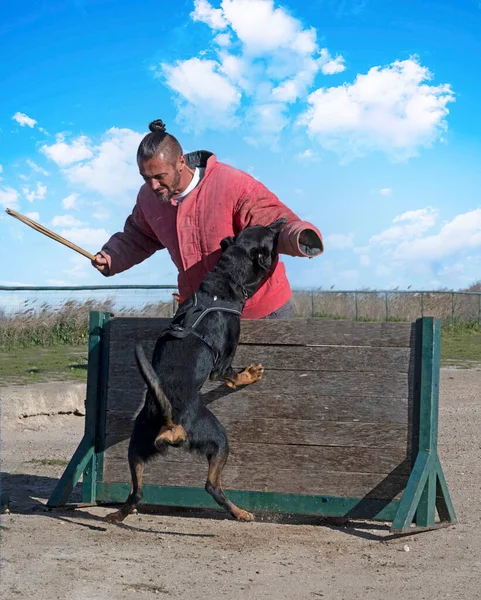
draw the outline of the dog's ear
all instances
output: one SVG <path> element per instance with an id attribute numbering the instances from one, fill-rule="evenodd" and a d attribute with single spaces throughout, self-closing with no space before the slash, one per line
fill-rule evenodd
<path id="1" fill-rule="evenodd" d="M 234 243 L 234 237 L 232 236 L 228 236 L 221 240 L 220 245 L 223 253 L 228 247 Z"/>
<path id="2" fill-rule="evenodd" d="M 252 259 L 261 269 L 266 271 L 270 268 L 271 264 L 271 258 L 270 253 L 267 248 L 256 248 L 251 250 L 251 255 Z"/>
<path id="3" fill-rule="evenodd" d="M 287 219 L 283 218 L 279 218 L 268 226 L 269 228 L 275 232 L 279 233 L 284 226 L 286 225 L 287 221 Z"/>

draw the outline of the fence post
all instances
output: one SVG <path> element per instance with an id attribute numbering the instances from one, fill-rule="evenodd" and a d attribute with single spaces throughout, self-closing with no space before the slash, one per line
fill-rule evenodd
<path id="1" fill-rule="evenodd" d="M 451 301 L 452 307 L 451 307 L 452 309 L 451 322 L 454 323 L 455 306 L 454 297 L 454 293 L 453 291 L 451 295 L 452 299 L 452 303 Z"/>
<path id="2" fill-rule="evenodd" d="M 354 293 L 355 303 L 355 319 L 357 322 L 358 318 L 358 296 L 357 292 Z M 481 306 L 481 295 L 480 297 L 480 308 Z"/>
<path id="3" fill-rule="evenodd" d="M 425 293 L 421 292 L 421 317 L 424 317 L 424 294 Z"/>
<path id="4" fill-rule="evenodd" d="M 314 292 L 315 291 L 311 290 L 311 317 L 314 317 Z"/>
<path id="5" fill-rule="evenodd" d="M 385 320 L 388 321 L 389 319 L 388 301 L 388 294 L 386 291 L 385 296 L 385 300 L 386 316 Z"/>

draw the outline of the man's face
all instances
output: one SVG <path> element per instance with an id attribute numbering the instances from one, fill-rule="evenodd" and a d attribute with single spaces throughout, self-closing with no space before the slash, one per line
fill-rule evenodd
<path id="1" fill-rule="evenodd" d="M 181 172 L 185 166 L 185 161 L 182 155 L 178 158 L 174 165 L 161 154 L 139 164 L 139 171 L 144 180 L 160 200 L 167 202 L 175 195 L 181 192 L 180 187 Z"/>

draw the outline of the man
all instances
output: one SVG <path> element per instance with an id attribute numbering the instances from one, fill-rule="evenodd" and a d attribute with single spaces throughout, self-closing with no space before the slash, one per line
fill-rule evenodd
<path id="1" fill-rule="evenodd" d="M 126 270 L 148 258 L 157 250 L 167 248 L 178 271 L 178 287 L 181 298 L 187 298 L 197 290 L 206 274 L 213 269 L 220 256 L 220 242 L 223 238 L 234 235 L 247 226 L 256 224 L 267 225 L 282 217 L 288 219 L 279 237 L 278 251 L 287 255 L 312 257 L 323 252 L 322 238 L 318 229 L 309 223 L 302 221 L 262 184 L 246 173 L 219 162 L 211 152 L 199 151 L 184 155 L 177 139 L 166 132 L 164 123 L 158 119 L 149 125 L 150 133 L 145 136 L 139 146 L 137 158 L 140 173 L 146 183 L 140 189 L 132 214 L 127 219 L 123 231 L 113 235 L 91 263 L 105 276 L 111 276 Z M 250 319 L 267 318 L 287 318 L 293 314 L 292 294 L 283 263 L 277 260 L 269 276 L 254 296 L 247 300 L 242 317 Z"/>

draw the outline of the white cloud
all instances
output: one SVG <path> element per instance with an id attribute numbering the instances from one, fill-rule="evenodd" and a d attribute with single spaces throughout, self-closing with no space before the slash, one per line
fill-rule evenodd
<path id="1" fill-rule="evenodd" d="M 36 200 L 41 200 L 45 198 L 47 190 L 46 186 L 40 183 L 37 183 L 36 188 L 32 189 L 28 186 L 21 188 L 22 193 L 29 202 L 32 202 Z"/>
<path id="2" fill-rule="evenodd" d="M 440 261 L 459 252 L 481 248 L 481 207 L 480 208 L 458 215 L 441 227 L 439 233 L 416 239 L 410 242 L 402 241 L 393 253 L 394 258 L 400 260 L 431 262 Z"/>
<path id="3" fill-rule="evenodd" d="M 21 127 L 27 126 L 31 128 L 33 128 L 37 122 L 36 120 L 29 117 L 25 114 L 20 112 L 16 112 L 12 118 L 12 120 L 16 121 Z"/>
<path id="4" fill-rule="evenodd" d="M 346 69 L 345 62 L 344 58 L 339 55 L 334 58 L 331 56 L 327 48 L 323 48 L 320 52 L 321 56 L 318 61 L 321 66 L 321 70 L 323 74 L 328 75 L 332 75 L 337 74 L 342 72 Z"/>
<path id="5" fill-rule="evenodd" d="M 369 266 L 371 271 L 380 281 L 378 285 L 392 287 L 398 285 L 402 288 L 410 284 L 421 289 L 431 289 L 442 286 L 453 288 L 465 287 L 472 281 L 479 279 L 479 266 L 476 262 L 481 258 L 481 207 L 455 216 L 449 220 L 441 222 L 437 209 L 428 207 L 406 212 L 393 219 L 392 225 L 379 233 L 372 236 L 367 246 L 354 248 L 354 252 L 359 255 L 361 266 Z"/>
<path id="6" fill-rule="evenodd" d="M 104 197 L 125 200 L 131 203 L 135 197 L 142 182 L 138 170 L 136 159 L 138 146 L 143 136 L 139 133 L 129 129 L 112 128 L 105 132 L 101 141 L 97 146 L 90 144 L 90 159 L 86 160 L 65 168 L 63 172 L 72 184 L 82 186 L 100 194 Z"/>
<path id="7" fill-rule="evenodd" d="M 209 51 L 216 55 L 213 59 L 195 57 L 172 64 L 162 64 L 156 72 L 176 94 L 180 105 L 179 116 L 188 129 L 222 128 L 238 125 L 244 116 L 250 126 L 261 126 L 260 142 L 275 143 L 281 132 L 290 122 L 287 105 L 292 105 L 306 95 L 317 73 L 330 62 L 334 63 L 326 68 L 334 72 L 344 69 L 342 57 L 331 58 L 327 50 L 321 55 L 316 40 L 316 29 L 305 26 L 281 7 L 276 7 L 273 0 L 222 0 L 219 8 L 215 8 L 206 0 L 195 0 L 195 9 L 191 14 L 192 20 L 207 23 L 212 30 L 213 38 Z M 252 134 L 245 139 L 251 143 L 258 137 Z M 275 127 L 279 128 L 275 136 L 271 133 Z"/>
<path id="8" fill-rule="evenodd" d="M 98 229 L 74 227 L 60 231 L 59 235 L 69 240 L 82 247 L 100 247 L 111 237 L 105 229 Z"/>
<path id="9" fill-rule="evenodd" d="M 73 193 L 61 200 L 61 202 L 63 207 L 67 210 L 74 210 L 78 209 L 77 202 L 79 195 L 80 194 L 74 193 Z"/>
<path id="10" fill-rule="evenodd" d="M 70 215 L 61 215 L 57 216 L 54 216 L 52 220 L 52 227 L 80 227 L 84 225 L 82 222 L 76 219 Z"/>
<path id="11" fill-rule="evenodd" d="M 76 282 L 81 279 L 88 279 L 92 273 L 92 269 L 88 261 L 82 256 L 76 253 L 71 255 L 68 267 L 62 271 L 62 272 L 70 282 Z"/>
<path id="12" fill-rule="evenodd" d="M 28 181 L 28 177 L 23 174 L 20 174 L 19 176 L 19 180 L 20 179 L 23 181 Z"/>
<path id="13" fill-rule="evenodd" d="M 411 211 L 404 213 L 393 220 L 394 225 L 378 234 L 372 236 L 369 243 L 373 245 L 390 246 L 395 245 L 408 240 L 410 241 L 422 235 L 429 229 L 435 225 L 439 216 L 438 211 L 429 206 L 428 208 Z"/>
<path id="14" fill-rule="evenodd" d="M 214 37 L 213 42 L 218 45 L 222 47 L 226 47 L 230 45 L 232 40 L 230 34 L 226 33 L 221 33 Z"/>
<path id="15" fill-rule="evenodd" d="M 59 167 L 64 167 L 92 157 L 93 153 L 90 140 L 85 136 L 81 136 L 74 140 L 73 140 L 71 144 L 66 143 L 63 133 L 56 136 L 56 143 L 52 145 L 43 145 L 40 149 L 47 157 L 55 162 Z"/>
<path id="16" fill-rule="evenodd" d="M 223 0 L 221 4 L 224 17 L 243 45 L 247 54 L 254 55 L 260 55 L 282 48 L 288 48 L 303 54 L 315 52 L 316 47 L 315 41 L 316 35 L 315 29 L 305 30 L 297 19 L 293 18 L 282 8 L 275 8 L 273 0 Z"/>
<path id="17" fill-rule="evenodd" d="M 301 152 L 296 155 L 296 158 L 304 162 L 311 163 L 320 161 L 321 159 L 316 152 L 315 152 L 311 149 L 306 149 L 305 151 Z"/>
<path id="18" fill-rule="evenodd" d="M 38 212 L 29 212 L 25 213 L 25 216 L 37 222 L 41 221 L 40 220 L 40 216 Z"/>
<path id="19" fill-rule="evenodd" d="M 222 30 L 226 28 L 228 23 L 224 18 L 222 13 L 222 9 L 214 9 L 207 0 L 194 0 L 194 5 L 195 9 L 190 15 L 193 20 L 205 23 L 214 30 Z"/>
<path id="20" fill-rule="evenodd" d="M 0 205 L 6 208 L 14 208 L 17 206 L 17 202 L 19 197 L 18 191 L 10 187 L 0 187 Z"/>
<path id="21" fill-rule="evenodd" d="M 333 249 L 339 249 L 352 248 L 354 245 L 354 233 L 346 234 L 330 234 L 324 237 L 326 248 Z"/>
<path id="22" fill-rule="evenodd" d="M 173 66 L 162 64 L 162 72 L 166 79 L 167 85 L 178 94 L 181 100 L 180 114 L 188 127 L 202 129 L 203 125 L 213 120 L 217 125 L 227 126 L 235 123 L 232 119 L 235 112 L 240 103 L 241 94 L 225 75 L 221 73 L 221 66 L 217 61 L 192 58 L 184 61 L 179 61 Z"/>
<path id="23" fill-rule="evenodd" d="M 32 170 L 45 176 L 49 176 L 50 174 L 48 171 L 38 165 L 30 159 L 27 159 L 26 162 L 27 164 Z"/>
<path id="24" fill-rule="evenodd" d="M 310 136 L 318 140 L 322 147 L 336 152 L 346 158 L 361 156 L 373 151 L 382 151 L 395 160 L 401 160 L 417 155 L 419 148 L 431 146 L 447 128 L 446 117 L 449 113 L 447 105 L 454 100 L 454 94 L 449 84 L 429 85 L 432 75 L 427 68 L 421 65 L 415 56 L 407 60 L 394 62 L 386 67 L 372 67 L 366 75 L 358 75 L 353 83 L 329 88 L 320 88 L 308 96 L 310 107 L 299 119 L 299 124 L 305 125 Z"/>
<path id="25" fill-rule="evenodd" d="M 392 189 L 390 188 L 383 188 L 379 190 L 380 195 L 385 196 L 391 196 L 392 194 Z"/>

